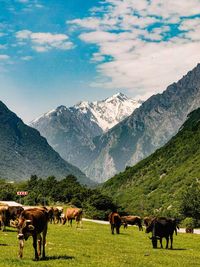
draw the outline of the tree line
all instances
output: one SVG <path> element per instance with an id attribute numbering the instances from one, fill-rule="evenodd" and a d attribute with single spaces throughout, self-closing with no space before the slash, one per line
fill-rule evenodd
<path id="1" fill-rule="evenodd" d="M 0 200 L 12 201 L 16 201 L 24 205 L 29 205 L 33 206 L 38 205 L 46 206 L 61 205 L 72 205 L 78 207 L 83 208 L 85 216 L 96 219 L 107 219 L 110 212 L 119 208 L 115 202 L 110 197 L 105 195 L 97 188 L 93 189 L 81 184 L 77 181 L 76 176 L 70 175 L 63 179 L 58 181 L 54 176 L 49 177 L 46 179 L 39 178 L 35 175 L 32 175 L 29 180 L 26 181 L 9 183 L 4 179 L 0 179 Z M 19 191 L 24 191 L 28 192 L 28 196 L 18 196 L 17 193 Z"/>
<path id="2" fill-rule="evenodd" d="M 35 175 L 32 175 L 29 180 L 25 181 L 10 183 L 3 179 L 0 179 L 0 200 L 13 201 L 17 201 L 24 205 L 32 205 L 30 206 L 39 205 L 45 206 L 62 205 L 73 205 L 84 209 L 85 216 L 89 218 L 100 219 L 106 220 L 110 211 L 117 210 L 122 214 L 126 214 L 131 213 L 126 210 L 126 207 L 121 207 L 119 203 L 115 203 L 112 198 L 101 191 L 101 188 L 89 188 L 85 185 L 81 185 L 77 180 L 75 176 L 70 175 L 63 179 L 58 181 L 54 176 L 49 177 L 46 179 L 39 178 Z M 199 181 L 195 182 L 182 192 L 176 212 L 170 216 L 180 217 L 184 226 L 195 227 L 200 226 L 200 186 Z M 28 196 L 19 196 L 15 193 L 19 191 L 28 191 Z M 162 214 L 162 216 L 169 215 L 169 214 Z M 152 213 L 153 215 L 153 208 Z"/>

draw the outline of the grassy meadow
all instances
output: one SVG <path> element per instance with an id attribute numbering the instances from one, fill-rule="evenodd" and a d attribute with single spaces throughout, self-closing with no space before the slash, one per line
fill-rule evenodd
<path id="1" fill-rule="evenodd" d="M 111 235 L 110 229 L 110 225 L 103 225 L 90 222 L 83 222 L 83 228 L 76 229 L 74 224 L 72 228 L 65 225 L 53 225 L 49 224 L 47 238 L 46 253 L 47 259 L 37 262 L 33 261 L 34 253 L 32 245 L 32 237 L 25 241 L 24 256 L 21 260 L 17 258 L 18 248 L 17 232 L 11 228 L 7 228 L 7 232 L 0 232 L 0 266 L 4 267 L 13 266 L 21 266 L 28 267 L 37 266 L 41 267 L 46 266 L 58 267 L 69 266 L 85 266 L 117 267 L 125 266 L 152 267 L 163 266 L 184 267 L 200 266 L 200 235 L 192 234 L 179 234 L 174 237 L 174 249 L 152 249 L 151 242 L 144 230 L 140 232 L 137 227 L 128 227 L 128 229 L 121 228 L 121 235 Z M 163 243 L 165 247 L 165 239 Z"/>

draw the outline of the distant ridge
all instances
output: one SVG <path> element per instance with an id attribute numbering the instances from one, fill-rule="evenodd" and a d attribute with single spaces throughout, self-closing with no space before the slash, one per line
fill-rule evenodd
<path id="1" fill-rule="evenodd" d="M 89 101 L 80 101 L 77 105 L 68 108 L 62 105 L 48 112 L 31 122 L 30 125 L 38 130 L 48 141 L 51 146 L 67 161 L 84 171 L 84 170 L 93 159 L 93 151 L 95 148 L 95 138 L 108 130 L 128 116 L 137 108 L 141 105 L 142 101 L 137 101 L 128 97 L 121 93 L 118 93 L 102 101 L 87 102 Z"/>

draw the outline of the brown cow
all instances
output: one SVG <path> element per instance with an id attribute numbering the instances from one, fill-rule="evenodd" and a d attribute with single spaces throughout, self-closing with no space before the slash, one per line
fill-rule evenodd
<path id="1" fill-rule="evenodd" d="M 41 255 L 41 242 L 43 246 L 42 257 L 43 258 L 45 258 L 45 247 L 47 230 L 48 218 L 48 210 L 45 208 L 31 208 L 33 209 L 28 209 L 23 211 L 20 216 L 19 219 L 17 227 L 18 228 L 19 250 L 19 257 L 22 258 L 23 254 L 24 240 L 27 240 L 31 235 L 33 238 L 33 245 L 35 253 L 35 260 L 39 260 L 39 256 Z M 37 249 L 37 239 L 38 241 L 38 252 Z M 43 238 L 42 239 L 41 232 L 43 236 Z"/>
<path id="2" fill-rule="evenodd" d="M 61 207 L 49 207 L 48 209 L 49 217 L 49 221 L 52 225 L 52 223 L 56 224 L 57 223 L 61 223 L 61 215 L 63 211 L 63 208 Z"/>
<path id="3" fill-rule="evenodd" d="M 71 228 L 72 226 L 72 221 L 74 218 L 77 224 L 77 228 L 80 223 L 82 226 L 82 220 L 83 210 L 79 208 L 75 208 L 69 207 L 71 208 L 67 208 L 65 214 L 63 218 L 63 226 L 66 222 L 67 220 L 67 223 L 68 227 L 70 222 Z"/>
<path id="4" fill-rule="evenodd" d="M 128 224 L 131 225 L 136 225 L 140 228 L 138 229 L 143 231 L 142 222 L 142 221 L 141 217 L 137 216 L 133 216 L 129 215 L 127 216 L 123 216 L 121 217 L 122 221 L 122 224 L 124 224 L 124 228 L 127 228 Z"/>
<path id="5" fill-rule="evenodd" d="M 2 225 L 2 230 L 3 232 L 5 230 L 5 226 L 10 226 L 10 222 L 11 220 L 14 221 L 19 218 L 19 217 L 21 213 L 24 209 L 20 206 L 15 207 L 9 206 L 0 206 L 0 230 Z"/>
<path id="6" fill-rule="evenodd" d="M 111 226 L 111 233 L 114 234 L 114 230 L 116 227 L 116 233 L 119 234 L 120 232 L 119 230 L 122 222 L 121 219 L 120 215 L 116 212 L 112 212 L 110 213 L 108 218 Z"/>
<path id="7" fill-rule="evenodd" d="M 57 223 L 61 223 L 61 215 L 63 211 L 63 208 L 61 207 L 55 207 L 54 206 L 53 211 L 54 224 Z"/>

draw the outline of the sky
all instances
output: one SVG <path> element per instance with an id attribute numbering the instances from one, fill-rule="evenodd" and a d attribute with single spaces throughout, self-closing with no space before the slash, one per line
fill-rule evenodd
<path id="1" fill-rule="evenodd" d="M 177 81 L 200 62 L 200 0 L 73 0 L 0 0 L 0 98 L 7 106 L 27 123 L 44 113 L 61 105 L 71 106 L 82 100 L 94 101 L 104 99 L 116 93 L 121 92 L 136 99 L 146 99 L 152 95 L 164 91 L 169 84 Z"/>

